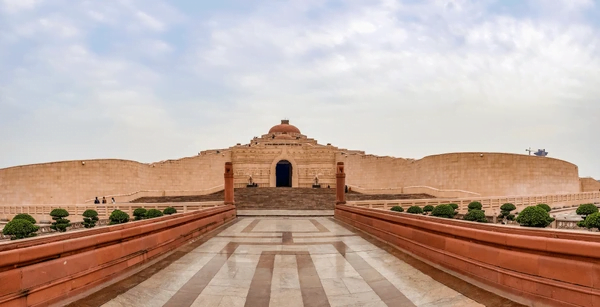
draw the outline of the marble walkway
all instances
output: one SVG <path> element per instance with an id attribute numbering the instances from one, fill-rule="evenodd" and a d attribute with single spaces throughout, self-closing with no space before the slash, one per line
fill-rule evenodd
<path id="1" fill-rule="evenodd" d="M 477 288 L 414 259 L 337 222 L 333 218 L 321 217 L 249 217 L 237 219 L 233 224 L 207 239 L 191 243 L 181 248 L 166 259 L 127 279 L 71 304 L 71 306 L 185 306 L 408 306 L 519 306 L 509 301 Z"/>

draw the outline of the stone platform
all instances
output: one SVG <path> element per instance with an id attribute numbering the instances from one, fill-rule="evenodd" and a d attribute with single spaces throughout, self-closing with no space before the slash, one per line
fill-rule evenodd
<path id="1" fill-rule="evenodd" d="M 73 303 L 69 306 L 104 306 L 108 307 L 143 306 L 316 306 L 424 306 L 430 307 L 457 306 L 521 306 L 473 286 L 423 263 L 330 218 L 319 217 L 291 218 L 279 217 L 275 218 L 238 218 L 233 224 L 219 232 L 180 248 L 162 261 L 126 279 Z"/>
<path id="2" fill-rule="evenodd" d="M 255 210 L 249 209 L 251 210 L 237 210 L 237 216 L 291 216 L 295 217 L 300 216 L 329 216 L 334 217 L 334 210 Z"/>

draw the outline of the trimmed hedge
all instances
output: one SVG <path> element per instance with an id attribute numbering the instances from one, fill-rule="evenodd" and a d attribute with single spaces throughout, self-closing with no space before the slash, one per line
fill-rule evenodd
<path id="1" fill-rule="evenodd" d="M 454 203 L 450 203 L 449 205 L 455 210 L 457 210 L 459 207 L 459 205 Z"/>
<path id="2" fill-rule="evenodd" d="M 67 210 L 60 208 L 56 208 L 58 209 L 53 209 L 50 213 L 51 216 L 54 221 L 50 227 L 52 229 L 61 232 L 66 232 L 67 228 L 67 227 L 71 226 L 70 221 L 70 220 L 64 218 L 70 215 L 69 214 Z"/>
<path id="3" fill-rule="evenodd" d="M 588 215 L 599 212 L 598 206 L 597 208 L 596 205 L 590 203 L 588 204 L 581 204 L 577 209 L 575 214 L 582 215 L 584 220 L 585 220 Z"/>
<path id="4" fill-rule="evenodd" d="M 11 236 L 11 240 L 20 239 L 37 236 L 36 232 L 40 229 L 40 228 L 29 221 L 25 219 L 14 219 L 7 223 L 2 231 L 3 234 Z"/>
<path id="5" fill-rule="evenodd" d="M 468 211 L 477 210 L 482 210 L 482 204 L 479 202 L 476 201 L 469 203 L 468 207 Z"/>
<path id="6" fill-rule="evenodd" d="M 514 219 L 514 215 L 511 214 L 511 211 L 516 210 L 516 206 L 514 204 L 510 203 L 504 203 L 500 208 L 501 212 L 499 216 L 498 215 L 498 219 L 504 219 L 506 216 L 507 220 L 512 220 Z"/>
<path id="7" fill-rule="evenodd" d="M 146 218 L 149 219 L 163 216 L 163 214 L 160 210 L 156 209 L 149 209 L 146 213 Z"/>
<path id="8" fill-rule="evenodd" d="M 455 214 L 454 208 L 450 205 L 446 205 L 442 204 L 435 207 L 432 211 L 431 215 L 434 216 L 446 218 L 453 218 Z"/>
<path id="9" fill-rule="evenodd" d="M 429 212 L 433 211 L 434 207 L 435 206 L 429 205 L 427 205 L 423 207 L 423 212 Z"/>
<path id="10" fill-rule="evenodd" d="M 593 228 L 599 229 L 600 231 L 600 213 L 598 212 L 594 213 L 593 213 L 587 216 L 584 223 L 586 228 L 592 229 Z"/>
<path id="11" fill-rule="evenodd" d="M 83 211 L 83 224 L 85 228 L 92 228 L 96 226 L 96 222 L 99 220 L 97 211 L 90 209 Z"/>
<path id="12" fill-rule="evenodd" d="M 25 214 L 21 213 L 22 214 L 18 214 L 13 217 L 13 220 L 18 219 L 23 219 L 28 221 L 33 224 L 35 224 L 37 223 L 35 219 L 30 215 L 29 214 Z"/>
<path id="13" fill-rule="evenodd" d="M 177 213 L 177 210 L 174 208 L 172 207 L 168 207 L 164 209 L 163 212 L 165 215 L 169 215 Z"/>
<path id="14" fill-rule="evenodd" d="M 119 224 L 128 222 L 129 220 L 129 215 L 126 213 L 120 210 L 114 210 L 109 217 L 110 223 L 109 221 L 109 225 Z"/>
<path id="15" fill-rule="evenodd" d="M 550 212 L 552 210 L 551 207 L 546 204 L 541 203 L 541 204 L 536 205 L 542 208 L 548 212 Z"/>
<path id="16" fill-rule="evenodd" d="M 407 209 L 407 213 L 416 214 L 422 214 L 423 212 L 424 211 L 420 208 L 422 207 L 416 206 L 412 206 Z"/>
<path id="17" fill-rule="evenodd" d="M 485 215 L 485 211 L 482 210 L 472 209 L 463 217 L 464 220 L 471 221 L 479 222 L 483 223 L 487 223 L 488 222 L 486 217 Z"/>
<path id="18" fill-rule="evenodd" d="M 537 227 L 544 228 L 548 226 L 554 219 L 550 217 L 548 213 L 544 208 L 537 206 L 530 206 L 521 211 L 516 220 L 521 226 L 530 227 Z"/>
<path id="19" fill-rule="evenodd" d="M 403 207 L 399 206 L 394 206 L 389 210 L 399 212 L 404 212 L 404 211 Z"/>
<path id="20" fill-rule="evenodd" d="M 135 218 L 135 220 L 140 220 L 145 218 L 146 216 L 147 210 L 144 208 L 136 208 L 133 212 L 133 214 Z"/>

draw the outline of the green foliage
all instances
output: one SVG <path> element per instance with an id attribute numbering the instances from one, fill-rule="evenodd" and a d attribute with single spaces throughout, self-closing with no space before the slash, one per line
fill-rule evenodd
<path id="1" fill-rule="evenodd" d="M 90 209 L 88 209 L 82 214 L 84 218 L 83 219 L 83 224 L 85 228 L 91 228 L 95 227 L 97 221 L 99 220 L 97 211 Z"/>
<path id="2" fill-rule="evenodd" d="M 29 237 L 33 237 L 37 235 L 36 232 L 38 231 L 39 227 L 33 224 L 29 221 L 25 219 L 14 219 L 7 223 L 2 231 L 4 235 L 8 235 L 11 236 L 11 240 L 17 239 L 21 239 Z"/>
<path id="3" fill-rule="evenodd" d="M 500 207 L 501 212 L 502 211 L 510 211 L 508 212 L 515 210 L 516 210 L 516 206 L 514 204 L 510 203 L 506 203 L 504 204 Z"/>
<path id="4" fill-rule="evenodd" d="M 424 205 L 423 211 L 425 212 L 429 212 L 433 211 L 434 207 L 435 206 L 430 205 L 426 205 L 425 207 Z"/>
<path id="5" fill-rule="evenodd" d="M 435 207 L 432 211 L 431 215 L 434 216 L 446 218 L 453 218 L 455 214 L 454 208 L 452 206 L 443 204 Z"/>
<path id="6" fill-rule="evenodd" d="M 585 220 L 580 220 L 582 221 L 578 221 L 577 224 L 578 227 L 586 227 Z"/>
<path id="7" fill-rule="evenodd" d="M 455 210 L 457 210 L 459 208 L 458 204 L 452 203 L 448 204 Z"/>
<path id="8" fill-rule="evenodd" d="M 482 210 L 482 204 L 479 202 L 476 201 L 469 203 L 468 207 L 468 211 L 477 210 Z"/>
<path id="9" fill-rule="evenodd" d="M 586 228 L 595 228 L 600 230 L 600 213 L 598 212 L 597 212 L 587 216 L 584 223 Z"/>
<path id="10" fill-rule="evenodd" d="M 546 204 L 540 204 L 536 205 L 544 209 L 545 210 L 547 211 L 545 212 L 549 212 L 551 211 L 551 207 Z"/>
<path id="11" fill-rule="evenodd" d="M 135 220 L 140 220 L 145 218 L 146 216 L 147 210 L 143 208 L 136 208 L 133 212 L 133 214 L 135 218 Z"/>
<path id="12" fill-rule="evenodd" d="M 515 215 L 511 214 L 510 214 L 508 215 L 507 216 L 507 220 L 512 221 L 515 219 Z"/>
<path id="13" fill-rule="evenodd" d="M 548 212 L 544 209 L 538 206 L 529 206 L 522 211 L 518 216 L 516 220 L 521 226 L 532 227 L 539 227 L 543 228 L 548 226 L 554 219 L 549 216 Z"/>
<path id="14" fill-rule="evenodd" d="M 128 222 L 129 220 L 129 215 L 126 213 L 120 210 L 114 210 L 109 217 L 109 225 L 119 224 Z"/>
<path id="15" fill-rule="evenodd" d="M 399 206 L 394 206 L 389 210 L 398 212 L 402 212 L 404 211 L 403 207 Z"/>
<path id="16" fill-rule="evenodd" d="M 168 207 L 164 209 L 163 212 L 165 215 L 169 215 L 177 213 L 177 210 L 174 208 L 172 207 Z"/>
<path id="17" fill-rule="evenodd" d="M 422 214 L 423 212 L 423 210 L 418 206 L 412 206 L 407 209 L 407 213 L 416 214 Z"/>
<path id="18" fill-rule="evenodd" d="M 18 214 L 13 217 L 13 220 L 18 219 L 23 219 L 28 221 L 33 224 L 34 224 L 38 223 L 36 221 L 31 215 L 27 214 Z"/>
<path id="19" fill-rule="evenodd" d="M 588 215 L 599 212 L 598 207 L 596 207 L 596 205 L 589 203 L 591 204 L 581 204 L 577 209 L 575 214 L 582 215 L 584 220 L 585 220 Z"/>
<path id="20" fill-rule="evenodd" d="M 163 216 L 163 214 L 160 210 L 156 209 L 149 209 L 146 213 L 146 218 L 148 218 L 149 219 Z"/>
<path id="21" fill-rule="evenodd" d="M 487 221 L 487 219 L 483 210 L 471 209 L 463 218 L 464 220 L 473 221 L 484 223 L 488 222 Z"/>
<path id="22" fill-rule="evenodd" d="M 70 215 L 69 214 L 67 210 L 60 208 L 56 208 L 58 209 L 53 209 L 50 213 L 51 216 L 54 221 L 50 227 L 52 229 L 61 232 L 66 232 L 67 228 L 67 227 L 71 226 L 70 221 L 70 220 L 64 218 Z"/>

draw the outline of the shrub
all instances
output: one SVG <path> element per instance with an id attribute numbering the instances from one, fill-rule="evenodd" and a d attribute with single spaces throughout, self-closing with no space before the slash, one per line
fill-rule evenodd
<path id="1" fill-rule="evenodd" d="M 83 211 L 83 224 L 85 228 L 91 228 L 95 227 L 97 221 L 99 220 L 97 211 L 90 209 Z"/>
<path id="2" fill-rule="evenodd" d="M 550 206 L 549 206 L 546 204 L 538 204 L 537 206 L 542 208 L 548 212 L 552 211 L 551 210 Z"/>
<path id="3" fill-rule="evenodd" d="M 594 213 L 593 213 L 587 216 L 584 222 L 585 226 L 586 227 L 591 229 L 592 228 L 596 228 L 600 230 L 600 213 L 598 212 Z"/>
<path id="4" fill-rule="evenodd" d="M 31 215 L 27 214 L 18 214 L 13 217 L 13 220 L 18 219 L 23 219 L 28 221 L 33 224 L 34 224 L 38 223 L 36 221 Z"/>
<path id="5" fill-rule="evenodd" d="M 36 233 L 38 230 L 40 228 L 29 221 L 25 219 L 14 219 L 7 223 L 2 231 L 3 234 L 11 236 L 11 240 L 27 238 L 28 237 L 33 237 L 37 235 Z"/>
<path id="6" fill-rule="evenodd" d="M 508 215 L 507 216 L 507 220 L 512 221 L 515 219 L 515 215 L 511 214 L 510 214 Z"/>
<path id="7" fill-rule="evenodd" d="M 463 218 L 464 220 L 473 221 L 484 223 L 488 222 L 487 221 L 487 219 L 483 210 L 471 209 Z"/>
<path id="8" fill-rule="evenodd" d="M 547 211 L 542 208 L 538 206 L 529 206 L 522 211 L 518 216 L 516 220 L 521 226 L 532 227 L 539 227 L 543 228 L 548 226 L 554 219 L 550 217 Z"/>
<path id="9" fill-rule="evenodd" d="M 429 212 L 433 211 L 434 207 L 435 206 L 430 205 L 426 205 L 425 207 L 424 205 L 423 212 Z"/>
<path id="10" fill-rule="evenodd" d="M 163 216 L 163 214 L 160 210 L 156 209 L 149 209 L 146 213 L 146 218 L 148 218 L 149 219 Z"/>
<path id="11" fill-rule="evenodd" d="M 71 226 L 70 221 L 70 220 L 64 218 L 70 215 L 69 214 L 67 210 L 60 208 L 56 208 L 58 209 L 53 209 L 50 213 L 51 216 L 54 221 L 50 227 L 51 229 L 56 230 L 60 232 L 66 232 L 67 228 L 67 227 Z"/>
<path id="12" fill-rule="evenodd" d="M 510 220 L 514 219 L 514 215 L 512 215 L 512 219 L 508 219 L 511 214 L 510 212 L 516 209 L 516 207 L 514 204 L 510 203 L 504 203 L 500 208 L 501 212 L 499 216 L 498 215 L 498 219 L 504 219 L 505 217 L 509 220 Z"/>
<path id="13" fill-rule="evenodd" d="M 412 206 L 407 209 L 407 213 L 416 214 L 422 214 L 423 212 L 423 210 L 418 206 Z"/>
<path id="14" fill-rule="evenodd" d="M 164 209 L 163 212 L 165 215 L 169 215 L 177 213 L 177 210 L 174 208 L 172 207 L 168 207 Z"/>
<path id="15" fill-rule="evenodd" d="M 147 210 L 143 208 L 136 208 L 133 212 L 133 214 L 135 218 L 135 220 L 140 220 L 145 218 L 146 216 Z"/>
<path id="16" fill-rule="evenodd" d="M 455 210 L 457 210 L 459 208 L 458 204 L 452 203 L 448 204 Z"/>
<path id="17" fill-rule="evenodd" d="M 598 208 L 593 204 L 589 203 L 590 204 L 581 204 L 577 209 L 575 214 L 582 215 L 584 220 L 585 220 L 588 215 L 599 212 Z"/>
<path id="18" fill-rule="evenodd" d="M 468 207 L 468 211 L 477 210 L 482 210 L 482 204 L 479 202 L 476 201 L 469 203 Z"/>
<path id="19" fill-rule="evenodd" d="M 580 220 L 582 221 L 578 221 L 577 224 L 578 227 L 586 227 L 585 222 L 585 220 Z"/>
<path id="20" fill-rule="evenodd" d="M 400 206 L 394 206 L 389 210 L 398 212 L 402 212 L 405 210 Z"/>
<path id="21" fill-rule="evenodd" d="M 119 224 L 128 222 L 129 220 L 129 215 L 126 213 L 120 210 L 114 210 L 109 217 L 109 225 Z"/>
<path id="22" fill-rule="evenodd" d="M 431 215 L 439 217 L 448 218 L 453 218 L 455 214 L 454 209 L 452 206 L 448 205 L 443 205 L 443 204 L 435 207 L 432 211 Z"/>

